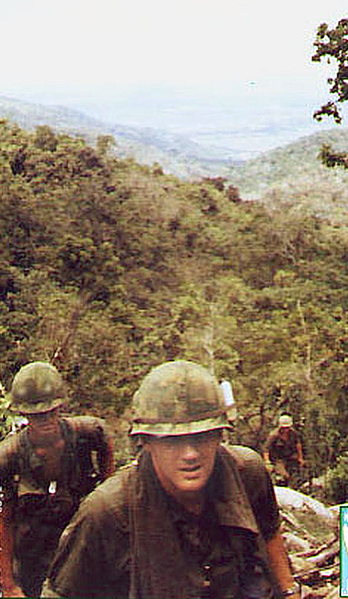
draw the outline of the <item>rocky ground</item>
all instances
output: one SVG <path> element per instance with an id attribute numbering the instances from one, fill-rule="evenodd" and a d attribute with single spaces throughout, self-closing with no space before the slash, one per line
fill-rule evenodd
<path id="1" fill-rule="evenodd" d="M 277 498 L 282 514 L 282 533 L 287 546 L 295 578 L 302 586 L 302 599 L 334 599 L 339 598 L 340 573 L 339 506 L 329 507 L 319 501 L 292 489 L 284 487 L 275 487 Z"/>

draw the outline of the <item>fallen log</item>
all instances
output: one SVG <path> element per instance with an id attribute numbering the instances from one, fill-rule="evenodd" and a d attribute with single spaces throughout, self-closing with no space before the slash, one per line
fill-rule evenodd
<path id="1" fill-rule="evenodd" d="M 339 540 L 335 541 L 331 547 L 327 547 L 319 553 L 319 554 L 307 557 L 307 561 L 311 563 L 316 565 L 317 567 L 321 567 L 334 557 L 340 553 L 340 547 Z"/>
<path id="2" fill-rule="evenodd" d="M 318 547 L 314 548 L 307 552 L 299 553 L 296 554 L 300 557 L 304 557 L 311 558 L 311 557 L 319 554 L 327 550 L 334 545 L 336 549 L 338 543 L 337 538 L 338 537 L 336 537 L 332 539 L 332 541 Z"/>

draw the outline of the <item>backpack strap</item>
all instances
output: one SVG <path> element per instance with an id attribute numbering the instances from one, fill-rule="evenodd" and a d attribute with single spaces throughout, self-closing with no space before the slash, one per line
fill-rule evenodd
<path id="1" fill-rule="evenodd" d="M 80 499 L 93 490 L 96 485 L 101 479 L 94 465 L 90 445 L 88 439 L 83 433 L 78 419 L 70 418 L 72 419 L 62 418 L 60 421 L 66 446 L 65 456 L 64 471 L 66 478 L 65 483 L 71 492 Z"/>

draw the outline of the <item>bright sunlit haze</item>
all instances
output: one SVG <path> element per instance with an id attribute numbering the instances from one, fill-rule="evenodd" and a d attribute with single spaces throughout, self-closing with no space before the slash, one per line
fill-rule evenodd
<path id="1" fill-rule="evenodd" d="M 321 127 L 311 119 L 314 110 L 327 99 L 326 78 L 329 72 L 327 67 L 311 62 L 316 29 L 323 21 L 333 25 L 347 14 L 347 4 L 342 0 L 284 3 L 275 0 L 255 1 L 208 0 L 203 3 L 197 0 L 142 1 L 100 0 L 16 0 L 2 5 L 0 50 L 7 59 L 2 62 L 0 95 L 35 102 L 73 107 L 111 123 L 160 128 L 190 135 L 192 139 L 206 144 L 202 136 L 203 129 L 259 128 L 266 126 L 284 127 L 289 131 L 278 139 L 252 140 L 255 151 L 293 139 L 299 135 L 317 130 Z M 324 123 L 329 128 L 334 123 Z"/>

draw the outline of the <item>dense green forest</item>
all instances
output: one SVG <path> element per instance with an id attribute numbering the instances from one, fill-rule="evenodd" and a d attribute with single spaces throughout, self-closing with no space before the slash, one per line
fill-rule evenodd
<path id="1" fill-rule="evenodd" d="M 117 431 L 118 461 L 126 460 L 125 439 L 130 400 L 142 377 L 155 365 L 169 359 L 184 358 L 198 361 L 212 369 L 218 378 L 231 380 L 239 411 L 234 438 L 258 449 L 281 411 L 291 411 L 303 437 L 309 474 L 318 475 L 348 449 L 348 313 L 348 224 L 320 215 L 306 207 L 299 194 L 298 201 L 243 201 L 236 190 L 221 178 L 206 178 L 192 184 L 164 174 L 160 166 L 142 166 L 130 159 L 121 159 L 113 151 L 114 139 L 102 135 L 93 147 L 81 138 L 55 133 L 45 125 L 30 133 L 4 120 L 0 122 L 0 226 L 1 242 L 0 291 L 0 380 L 7 391 L 20 365 L 36 359 L 50 360 L 58 366 L 68 382 L 71 394 L 69 410 L 74 413 L 92 413 L 107 418 Z M 2 404 L 6 423 L 6 401 Z"/>

